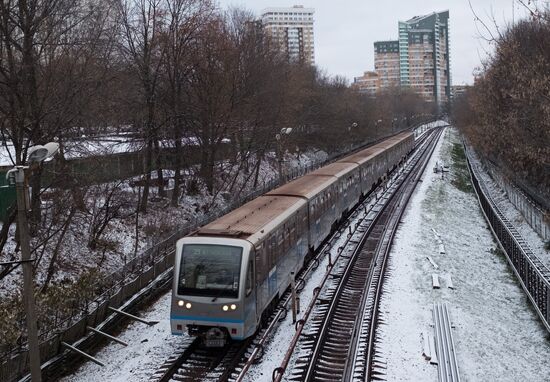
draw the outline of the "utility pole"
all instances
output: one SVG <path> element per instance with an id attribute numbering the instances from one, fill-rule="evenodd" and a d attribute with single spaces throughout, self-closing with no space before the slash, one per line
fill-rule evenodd
<path id="1" fill-rule="evenodd" d="M 54 156 L 59 149 L 59 144 L 54 142 L 49 142 L 43 146 L 38 145 L 28 148 L 27 157 L 30 166 L 16 166 L 7 172 L 6 177 L 9 183 L 16 186 L 17 210 L 17 216 L 18 220 L 17 229 L 21 251 L 21 261 L 23 272 L 23 296 L 26 320 L 31 377 L 32 382 L 41 382 L 41 364 L 40 351 L 38 339 L 37 318 L 35 307 L 33 275 L 33 259 L 31 259 L 30 242 L 27 217 L 28 204 L 28 190 L 25 171 L 29 168 L 30 172 L 46 159 Z"/>
<path id="2" fill-rule="evenodd" d="M 25 168 L 22 166 L 16 166 L 17 171 L 14 172 L 16 185 L 17 208 L 19 240 L 21 248 L 23 275 L 23 295 L 26 318 L 31 376 L 32 382 L 41 382 L 40 353 L 38 340 L 37 319 L 35 308 L 32 260 L 30 256 L 29 234 L 28 229 L 26 199 L 29 197 L 26 194 L 27 188 L 25 176 Z"/>

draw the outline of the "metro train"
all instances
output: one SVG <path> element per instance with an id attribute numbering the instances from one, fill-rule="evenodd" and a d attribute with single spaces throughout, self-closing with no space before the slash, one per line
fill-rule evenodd
<path id="1" fill-rule="evenodd" d="M 307 256 L 313 253 L 329 235 L 338 222 L 391 170 L 397 166 L 414 147 L 413 133 L 401 133 L 294 180 L 255 199 L 202 227 L 192 234 L 177 241 L 175 259 L 170 321 L 173 335 L 182 335 L 187 328 L 189 334 L 202 337 L 206 346 L 213 347 L 223 346 L 230 340 L 242 340 L 253 335 L 262 323 L 269 317 L 279 298 L 290 285 L 292 274 L 296 275 L 303 266 Z"/>

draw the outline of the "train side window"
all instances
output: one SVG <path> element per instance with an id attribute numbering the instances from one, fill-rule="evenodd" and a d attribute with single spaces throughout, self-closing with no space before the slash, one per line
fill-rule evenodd
<path id="1" fill-rule="evenodd" d="M 256 256 L 257 278 L 259 282 L 263 281 L 264 279 L 266 266 L 265 265 L 265 247 L 262 242 L 261 247 L 260 247 L 256 249 Z"/>
<path id="2" fill-rule="evenodd" d="M 253 287 L 253 262 L 251 261 L 249 261 L 246 279 L 245 289 L 246 293 L 246 296 L 249 296 L 252 291 Z"/>
<path id="3" fill-rule="evenodd" d="M 276 262 L 276 247 L 277 249 L 276 243 L 276 239 L 275 234 L 272 234 L 269 239 L 269 260 L 268 262 L 270 270 L 273 267 Z"/>
<path id="4" fill-rule="evenodd" d="M 285 253 L 288 252 L 291 246 L 291 237 L 290 228 L 287 226 L 285 230 Z"/>

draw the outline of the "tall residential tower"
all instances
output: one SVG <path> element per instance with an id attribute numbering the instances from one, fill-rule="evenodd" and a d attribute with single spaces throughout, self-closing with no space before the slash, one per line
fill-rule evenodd
<path id="1" fill-rule="evenodd" d="M 451 89 L 451 83 L 449 49 L 449 12 L 445 11 L 422 16 L 417 16 L 407 21 L 399 21 L 398 26 L 399 40 L 374 42 L 375 64 L 375 70 L 379 77 L 380 88 L 386 88 L 394 86 L 409 87 L 423 96 L 427 100 L 435 102 L 440 105 L 449 101 Z"/>
<path id="2" fill-rule="evenodd" d="M 262 11 L 262 22 L 264 26 L 273 39 L 281 44 L 289 59 L 293 61 L 298 61 L 313 65 L 315 61 L 314 54 L 314 48 L 313 19 L 314 9 L 296 5 L 296 6 L 285 8 L 267 8 Z"/>

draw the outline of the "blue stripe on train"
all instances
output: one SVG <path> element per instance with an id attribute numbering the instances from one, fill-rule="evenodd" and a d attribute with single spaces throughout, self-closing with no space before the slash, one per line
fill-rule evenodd
<path id="1" fill-rule="evenodd" d="M 238 337 L 233 335 L 232 337 L 231 335 L 231 339 L 234 340 L 244 340 L 244 337 Z M 178 333 L 172 332 L 172 335 L 178 336 L 182 336 L 185 334 L 181 333 Z"/>
<path id="2" fill-rule="evenodd" d="M 244 320 L 233 319 L 221 318 L 209 318 L 205 317 L 183 316 L 171 316 L 172 321 L 173 320 L 184 320 L 199 321 L 216 322 L 231 323 L 244 324 Z"/>

